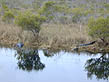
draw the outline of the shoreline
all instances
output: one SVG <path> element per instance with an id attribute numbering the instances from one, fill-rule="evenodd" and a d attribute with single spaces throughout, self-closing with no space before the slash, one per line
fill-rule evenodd
<path id="1" fill-rule="evenodd" d="M 78 50 L 73 50 L 77 47 L 75 47 L 76 44 L 73 45 L 75 46 L 70 46 L 69 44 L 69 47 L 62 45 L 63 46 L 56 45 L 53 47 L 52 47 L 49 45 L 36 45 L 33 43 L 35 45 L 31 45 L 27 44 L 29 45 L 24 45 L 24 48 L 28 48 L 31 49 L 29 48 L 34 49 L 42 49 L 43 51 L 43 49 L 47 50 L 58 51 L 64 50 L 70 52 L 84 52 L 97 53 L 109 53 L 109 46 L 102 48 L 96 47 L 96 44 L 87 46 L 79 47 Z M 16 42 L 11 42 L 7 41 L 9 42 L 0 42 L 0 46 L 1 48 L 4 47 L 9 48 L 13 48 L 14 49 L 16 44 L 18 43 Z"/>

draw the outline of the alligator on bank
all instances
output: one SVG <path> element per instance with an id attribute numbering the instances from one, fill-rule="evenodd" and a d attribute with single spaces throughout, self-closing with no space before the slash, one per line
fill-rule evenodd
<path id="1" fill-rule="evenodd" d="M 86 46 L 95 44 L 97 41 L 92 41 L 94 42 L 90 42 L 86 44 L 82 44 L 78 45 L 78 47 L 81 46 Z"/>
<path id="2" fill-rule="evenodd" d="M 75 51 L 78 51 L 79 47 L 82 47 L 92 45 L 96 43 L 98 41 L 94 41 L 84 44 L 80 44 L 76 46 L 76 47 L 71 50 Z"/>

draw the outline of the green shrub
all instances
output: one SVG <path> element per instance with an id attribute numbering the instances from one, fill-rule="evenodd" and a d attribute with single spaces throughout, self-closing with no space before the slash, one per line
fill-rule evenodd
<path id="1" fill-rule="evenodd" d="M 39 16 L 41 15 L 36 15 L 29 11 L 24 11 L 26 12 L 19 13 L 17 17 L 16 15 L 15 22 L 16 24 L 22 27 L 22 29 L 30 30 L 33 31 L 34 29 L 35 32 L 39 32 L 40 30 L 40 25 L 47 19 L 44 17 Z"/>
<path id="2" fill-rule="evenodd" d="M 105 3 L 104 6 L 105 8 L 109 10 L 109 3 Z"/>
<path id="3" fill-rule="evenodd" d="M 5 11 L 3 16 L 2 17 L 2 21 L 6 22 L 7 23 L 13 23 L 14 17 L 14 15 L 12 11 L 10 10 L 6 11 Z"/>
<path id="4" fill-rule="evenodd" d="M 109 38 L 109 17 L 106 18 L 100 17 L 95 20 L 94 18 L 90 18 L 89 21 L 88 25 L 89 29 L 89 35 L 96 38 L 99 38 L 104 41 Z"/>
<path id="5" fill-rule="evenodd" d="M 82 19 L 80 18 L 87 15 L 84 10 L 83 8 L 73 8 L 72 11 L 73 16 L 72 17 L 72 22 L 77 23 L 81 21 L 80 19 Z"/>
<path id="6" fill-rule="evenodd" d="M 76 13 L 73 17 L 72 15 L 72 22 L 76 23 L 79 22 L 80 22 L 81 15 L 77 14 Z"/>
<path id="7" fill-rule="evenodd" d="M 3 3 L 2 6 L 2 8 L 5 10 L 3 11 L 8 11 L 9 10 L 8 6 Z"/>
<path id="8" fill-rule="evenodd" d="M 41 9 L 39 10 L 39 14 L 43 16 L 46 16 L 47 17 L 47 21 L 49 21 L 53 19 L 54 18 L 55 6 L 55 2 L 53 1 L 47 1 L 49 2 L 45 2 Z"/>

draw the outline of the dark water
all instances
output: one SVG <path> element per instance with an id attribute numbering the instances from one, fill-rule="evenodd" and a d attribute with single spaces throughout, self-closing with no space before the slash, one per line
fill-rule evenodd
<path id="1" fill-rule="evenodd" d="M 83 53 L 73 53 L 61 51 L 59 52 L 55 52 L 43 50 L 35 50 L 37 51 L 31 50 L 15 50 L 11 49 L 1 48 L 0 51 L 0 82 L 109 82 L 108 80 L 109 76 L 109 55 L 105 53 L 101 54 L 97 54 Z"/>

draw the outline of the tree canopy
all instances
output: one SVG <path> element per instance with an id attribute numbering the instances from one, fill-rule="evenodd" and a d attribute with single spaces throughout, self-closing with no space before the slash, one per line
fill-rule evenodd
<path id="1" fill-rule="evenodd" d="M 103 40 L 105 40 L 109 38 L 109 17 L 106 18 L 100 17 L 95 20 L 94 18 L 90 18 L 88 25 L 89 29 L 89 35 L 95 38 L 99 38 Z"/>

